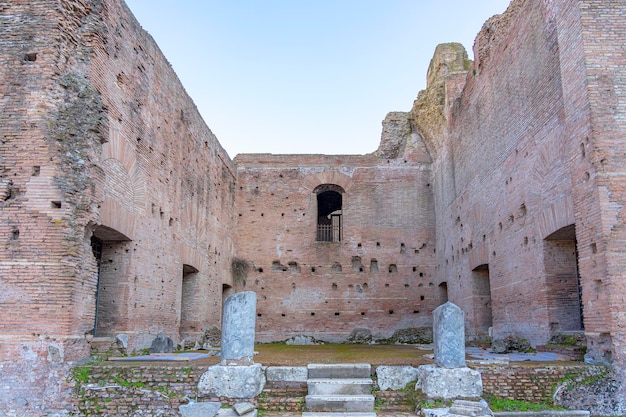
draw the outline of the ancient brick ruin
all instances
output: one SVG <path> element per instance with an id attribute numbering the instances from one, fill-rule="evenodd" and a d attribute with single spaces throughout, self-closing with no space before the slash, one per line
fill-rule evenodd
<path id="1" fill-rule="evenodd" d="M 164 56 L 121 0 L 15 0 L 0 2 L 0 365 L 0 414 L 38 416 L 67 409 L 71 388 L 65 381 L 72 365 L 88 356 L 93 343 L 125 333 L 129 351 L 146 348 L 159 333 L 177 340 L 198 338 L 206 328 L 219 327 L 222 301 L 226 293 L 244 289 L 258 293 L 257 339 L 276 342 L 299 336 L 332 341 L 413 336 L 431 325 L 432 310 L 449 299 L 465 311 L 468 338 L 518 336 L 538 346 L 561 332 L 585 332 L 588 361 L 612 365 L 626 387 L 626 315 L 624 177 L 626 114 L 626 6 L 621 0 L 514 0 L 506 12 L 487 21 L 475 41 L 473 63 L 459 44 L 438 45 L 429 68 L 428 88 L 420 93 L 410 112 L 392 112 L 385 118 L 380 148 L 369 155 L 239 155 L 232 161 L 203 120 Z"/>

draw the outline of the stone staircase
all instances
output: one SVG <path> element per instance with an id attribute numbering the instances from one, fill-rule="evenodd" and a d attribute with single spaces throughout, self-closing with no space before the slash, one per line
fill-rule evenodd
<path id="1" fill-rule="evenodd" d="M 371 393 L 373 382 L 371 378 L 371 368 L 369 364 L 308 364 L 308 394 L 305 398 L 305 411 L 301 416 L 306 417 L 332 417 L 336 416 L 355 417 L 376 417 L 374 410 L 374 397 Z"/>

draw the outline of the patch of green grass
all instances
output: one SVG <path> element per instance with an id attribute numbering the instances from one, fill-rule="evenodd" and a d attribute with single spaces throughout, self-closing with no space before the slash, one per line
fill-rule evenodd
<path id="1" fill-rule="evenodd" d="M 144 348 L 146 349 L 137 350 L 132 352 L 129 356 L 133 357 L 136 356 L 142 356 L 149 355 L 149 353 L 150 353 L 148 348 Z"/>
<path id="2" fill-rule="evenodd" d="M 526 401 L 495 397 L 491 396 L 484 396 L 492 411 L 497 412 L 536 412 L 548 410 L 562 410 L 565 408 L 557 407 L 544 403 L 537 403 Z"/>
<path id="3" fill-rule="evenodd" d="M 372 391 L 372 395 L 374 395 L 374 407 L 377 411 L 383 404 L 383 402 L 381 398 L 375 395 L 376 394 L 373 389 Z"/>
<path id="4" fill-rule="evenodd" d="M 608 371 L 605 369 L 597 373 L 587 374 L 588 375 L 573 373 L 569 373 L 556 384 L 555 383 L 553 387 L 553 391 L 559 386 L 565 385 L 568 389 L 578 386 L 590 386 L 595 384 L 599 382 L 608 377 Z"/>
<path id="5" fill-rule="evenodd" d="M 422 400 L 417 402 L 417 407 L 420 409 L 424 409 L 441 408 L 450 407 L 452 403 L 452 401 L 450 400 L 436 399 L 431 399 L 427 400 Z"/>
<path id="6" fill-rule="evenodd" d="M 114 382 L 119 385 L 123 387 L 130 388 L 138 388 L 140 389 L 145 387 L 145 383 L 141 381 L 128 381 L 124 379 L 123 379 L 119 376 L 114 377 Z"/>
<path id="7" fill-rule="evenodd" d="M 581 384 L 585 386 L 590 386 L 594 384 L 607 377 L 608 373 L 606 370 L 603 371 L 595 375 L 589 375 L 582 379 Z"/>
<path id="8" fill-rule="evenodd" d="M 159 386 L 155 388 L 154 387 L 153 391 L 159 392 L 169 398 L 172 398 L 176 396 L 176 392 L 172 391 L 171 391 L 169 386 Z"/>
<path id="9" fill-rule="evenodd" d="M 72 369 L 72 376 L 75 381 L 79 383 L 87 383 L 89 379 L 89 377 L 91 373 L 91 368 L 84 366 L 80 366 Z"/>

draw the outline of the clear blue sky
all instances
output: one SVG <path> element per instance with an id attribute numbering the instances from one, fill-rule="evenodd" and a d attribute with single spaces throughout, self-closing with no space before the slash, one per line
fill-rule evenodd
<path id="1" fill-rule="evenodd" d="M 239 153 L 295 153 L 362 154 L 372 152 L 378 147 L 382 120 L 389 111 L 409 111 L 419 91 L 425 88 L 426 72 L 436 44 L 458 41 L 465 46 L 471 59 L 474 39 L 486 19 L 506 10 L 510 0 L 179 0 L 125 0 L 139 21 L 154 38 L 171 64 L 208 125 L 232 158 Z"/>

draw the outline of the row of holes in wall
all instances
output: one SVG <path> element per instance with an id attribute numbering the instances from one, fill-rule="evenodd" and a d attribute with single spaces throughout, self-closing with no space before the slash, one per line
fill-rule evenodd
<path id="1" fill-rule="evenodd" d="M 361 292 L 365 290 L 369 289 L 369 285 L 366 283 L 361 284 L 356 284 L 356 287 L 353 283 L 348 285 L 348 289 L 356 289 L 357 292 Z M 331 283 L 331 290 L 338 290 L 338 284 L 336 283 Z M 291 286 L 294 291 L 297 288 L 296 283 L 292 283 Z M 385 283 L 384 285 L 385 289 L 390 287 L 390 283 Z M 411 284 L 405 283 L 403 288 L 409 288 Z M 257 286 L 260 284 L 259 280 L 255 280 L 254 285 Z M 416 287 L 423 288 L 425 284 L 421 283 Z M 431 281 L 428 285 L 428 287 L 434 287 L 434 285 Z M 424 300 L 424 295 L 420 296 L 420 300 Z M 265 287 L 261 287 L 260 290 L 265 290 Z"/>
<path id="2" fill-rule="evenodd" d="M 393 315 L 395 311 L 391 309 L 387 311 L 389 315 Z M 340 316 L 342 312 L 334 312 L 333 316 Z M 359 315 L 364 316 L 367 314 L 365 311 L 361 311 Z M 415 310 L 414 309 L 413 314 L 419 314 L 420 312 L 419 310 Z M 310 312 L 310 316 L 316 316 L 316 312 Z M 257 313 L 257 317 L 262 317 L 264 313 Z M 281 313 L 281 317 L 287 317 L 286 313 Z"/>
<path id="3" fill-rule="evenodd" d="M 289 271 L 293 273 L 301 273 L 300 265 L 296 262 L 289 262 L 287 266 L 284 265 L 277 261 L 272 262 L 272 271 L 277 272 L 284 272 Z M 365 270 L 361 263 L 361 257 L 352 257 L 352 271 L 363 273 Z M 377 259 L 371 259 L 369 269 L 370 273 L 376 273 L 379 271 Z M 331 267 L 331 272 L 342 272 L 343 268 L 339 262 L 334 262 Z M 396 264 L 389 264 L 388 269 L 389 274 L 398 272 L 398 268 Z M 315 273 L 322 266 L 310 266 L 310 272 Z M 264 272 L 264 268 L 257 268 L 256 270 L 259 274 Z M 417 266 L 411 267 L 413 272 L 417 272 Z M 419 272 L 420 277 L 424 276 L 424 272 Z"/>
<path id="4" fill-rule="evenodd" d="M 406 254 L 407 252 L 405 243 L 400 243 L 400 253 L 402 254 Z M 415 248 L 413 250 L 415 255 L 420 253 L 420 249 L 422 249 L 426 247 L 426 243 L 423 243 L 420 247 L 419 249 Z M 375 246 L 377 247 L 375 248 L 381 248 L 381 244 L 380 242 L 376 242 Z M 358 243 L 357 244 L 357 248 L 362 248 L 363 244 L 360 242 Z M 261 213 L 261 217 L 263 217 L 265 213 Z M 283 218 L 285 214 L 281 213 L 281 215 Z M 243 216 L 240 212 L 239 217 Z M 303 217 L 306 213 L 302 213 Z M 296 209 L 293 210 L 296 211 Z"/>

